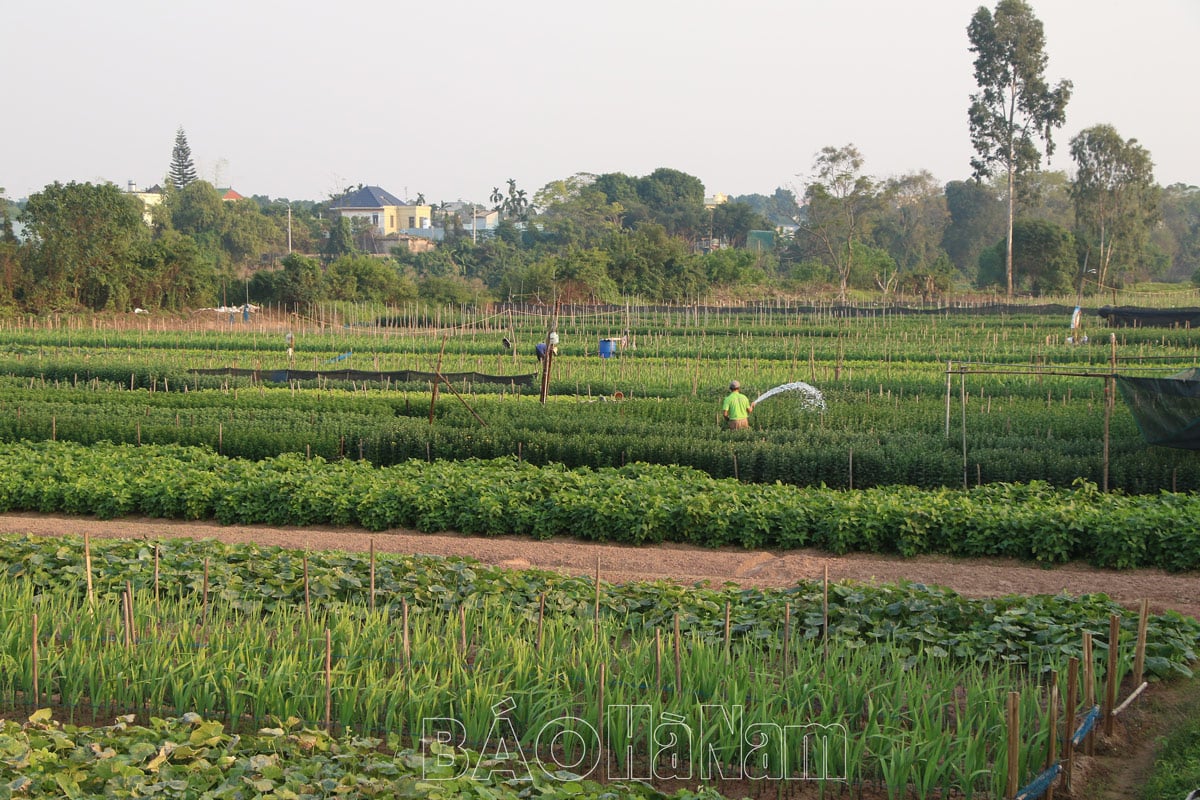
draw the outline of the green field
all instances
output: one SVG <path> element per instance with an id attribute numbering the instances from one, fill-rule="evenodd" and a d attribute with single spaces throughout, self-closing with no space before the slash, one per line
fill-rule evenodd
<path id="1" fill-rule="evenodd" d="M 870 308 L 851 318 L 828 308 L 773 307 L 740 310 L 635 308 L 498 312 L 331 309 L 314 319 L 108 321 L 82 317 L 10 321 L 0 330 L 0 508 L 11 510 L 298 525 L 325 524 L 555 537 L 894 553 L 940 553 L 1188 571 L 1200 570 L 1200 534 L 1195 525 L 1200 469 L 1191 451 L 1148 446 L 1120 398 L 1106 411 L 1106 374 L 1166 376 L 1196 363 L 1200 340 L 1193 330 L 1091 329 L 1088 345 L 1069 345 L 1063 309 L 948 308 L 915 313 Z M 827 755 L 831 790 L 885 797 L 1001 796 L 1007 771 L 1003 695 L 1016 691 L 1022 728 L 1020 782 L 1039 773 L 1049 741 L 1049 677 L 1063 678 L 1089 630 L 1105 655 L 1110 613 L 1123 613 L 1116 677 L 1131 680 L 1137 616 L 1102 597 L 968 601 L 940 588 L 832 585 L 827 606 L 818 584 L 777 593 L 648 585 L 606 586 L 539 573 L 500 573 L 466 562 L 391 560 L 199 544 L 126 543 L 96 547 L 89 572 L 79 541 L 44 543 L 17 538 L 0 542 L 2 702 L 18 718 L 47 707 L 66 729 L 40 715 L 27 732 L 0 731 L 9 752 L 57 751 L 37 780 L 73 780 L 87 794 L 114 777 L 96 771 L 66 779 L 51 762 L 67 761 L 70 721 L 136 713 L 140 759 L 125 760 L 126 778 L 151 781 L 179 746 L 224 747 L 240 777 L 300 793 L 303 782 L 375 780 L 369 753 L 387 749 L 396 775 L 434 756 L 420 734 L 422 717 L 456 718 L 469 730 L 453 764 L 489 751 L 496 702 L 514 701 L 504 721 L 532 755 L 545 723 L 566 718 L 601 727 L 611 707 L 649 703 L 669 720 L 687 720 L 704 701 L 737 706 L 758 726 L 817 725 L 845 733 L 846 751 Z M 1189 680 L 1200 624 L 1171 614 L 1151 618 L 1143 671 L 1152 680 Z M 729 432 L 717 424 L 720 400 L 735 377 L 752 399 L 780 384 L 805 381 L 823 394 L 824 409 L 784 392 L 755 408 L 750 432 Z M 352 766 L 332 778 L 315 760 L 292 783 L 261 758 L 303 742 Z M 756 764 L 765 778 L 795 778 L 805 745 L 765 745 Z M 637 764 L 661 763 L 649 720 L 629 718 L 619 733 Z M 533 347 L 553 326 L 561 338 L 543 404 Z M 383 373 L 442 371 L 512 379 L 457 379 L 437 385 Z M 561 794 L 603 791 L 566 774 L 543 778 Z M 711 743 L 728 769 L 745 743 L 736 736 Z M 491 780 L 454 784 L 484 796 L 509 790 Z M 95 747 L 115 749 L 123 730 L 101 728 Z M 1102 695 L 1108 666 L 1098 658 L 1092 691 Z M 622 337 L 612 358 L 599 357 L 600 339 Z M 32 786 L 0 772 L 14 796 Z M 230 778 L 217 769 L 206 788 Z"/>

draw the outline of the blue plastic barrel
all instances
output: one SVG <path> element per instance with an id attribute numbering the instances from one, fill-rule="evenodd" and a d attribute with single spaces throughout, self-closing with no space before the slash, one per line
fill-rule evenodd
<path id="1" fill-rule="evenodd" d="M 599 354 L 601 358 L 609 358 L 614 354 L 615 348 L 615 340 L 606 338 L 599 341 Z"/>

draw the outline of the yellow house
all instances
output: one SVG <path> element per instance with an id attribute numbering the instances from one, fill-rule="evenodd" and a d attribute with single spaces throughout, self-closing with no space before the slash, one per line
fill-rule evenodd
<path id="1" fill-rule="evenodd" d="M 369 220 L 377 235 L 385 237 L 394 236 L 407 231 L 429 229 L 432 225 L 432 207 L 428 205 L 417 205 L 403 202 L 382 188 L 374 186 L 367 186 L 346 195 L 333 202 L 330 210 L 348 219 L 361 218 Z"/>

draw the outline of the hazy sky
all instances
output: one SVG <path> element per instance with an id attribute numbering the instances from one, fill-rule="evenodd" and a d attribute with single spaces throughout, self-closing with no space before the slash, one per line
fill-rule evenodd
<path id="1" fill-rule="evenodd" d="M 351 184 L 378 185 L 403 198 L 483 201 L 510 177 L 531 195 L 548 182 L 580 172 L 642 174 L 667 166 L 701 178 L 708 194 L 772 193 L 779 185 L 801 191 L 819 149 L 855 143 L 866 160 L 865 171 L 880 178 L 925 169 L 942 182 L 969 176 L 968 96 L 975 88 L 966 28 L 980 0 L 530 0 L 369 3 L 257 0 L 6 0 L 0 7 L 0 58 L 3 64 L 0 183 L 11 199 L 26 196 L 55 181 L 163 182 L 177 127 L 184 127 L 200 177 L 247 194 L 318 201 Z M 1157 182 L 1200 184 L 1200 0 L 1031 0 L 1046 32 L 1049 82 L 1069 78 L 1075 89 L 1052 168 L 1070 169 L 1068 140 L 1083 128 L 1106 122 L 1151 151 Z"/>

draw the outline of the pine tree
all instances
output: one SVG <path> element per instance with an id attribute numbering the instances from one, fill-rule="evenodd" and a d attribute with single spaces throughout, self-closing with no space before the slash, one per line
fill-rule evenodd
<path id="1" fill-rule="evenodd" d="M 184 130 L 181 126 L 177 131 L 168 178 L 176 189 L 181 189 L 198 178 Z"/>

